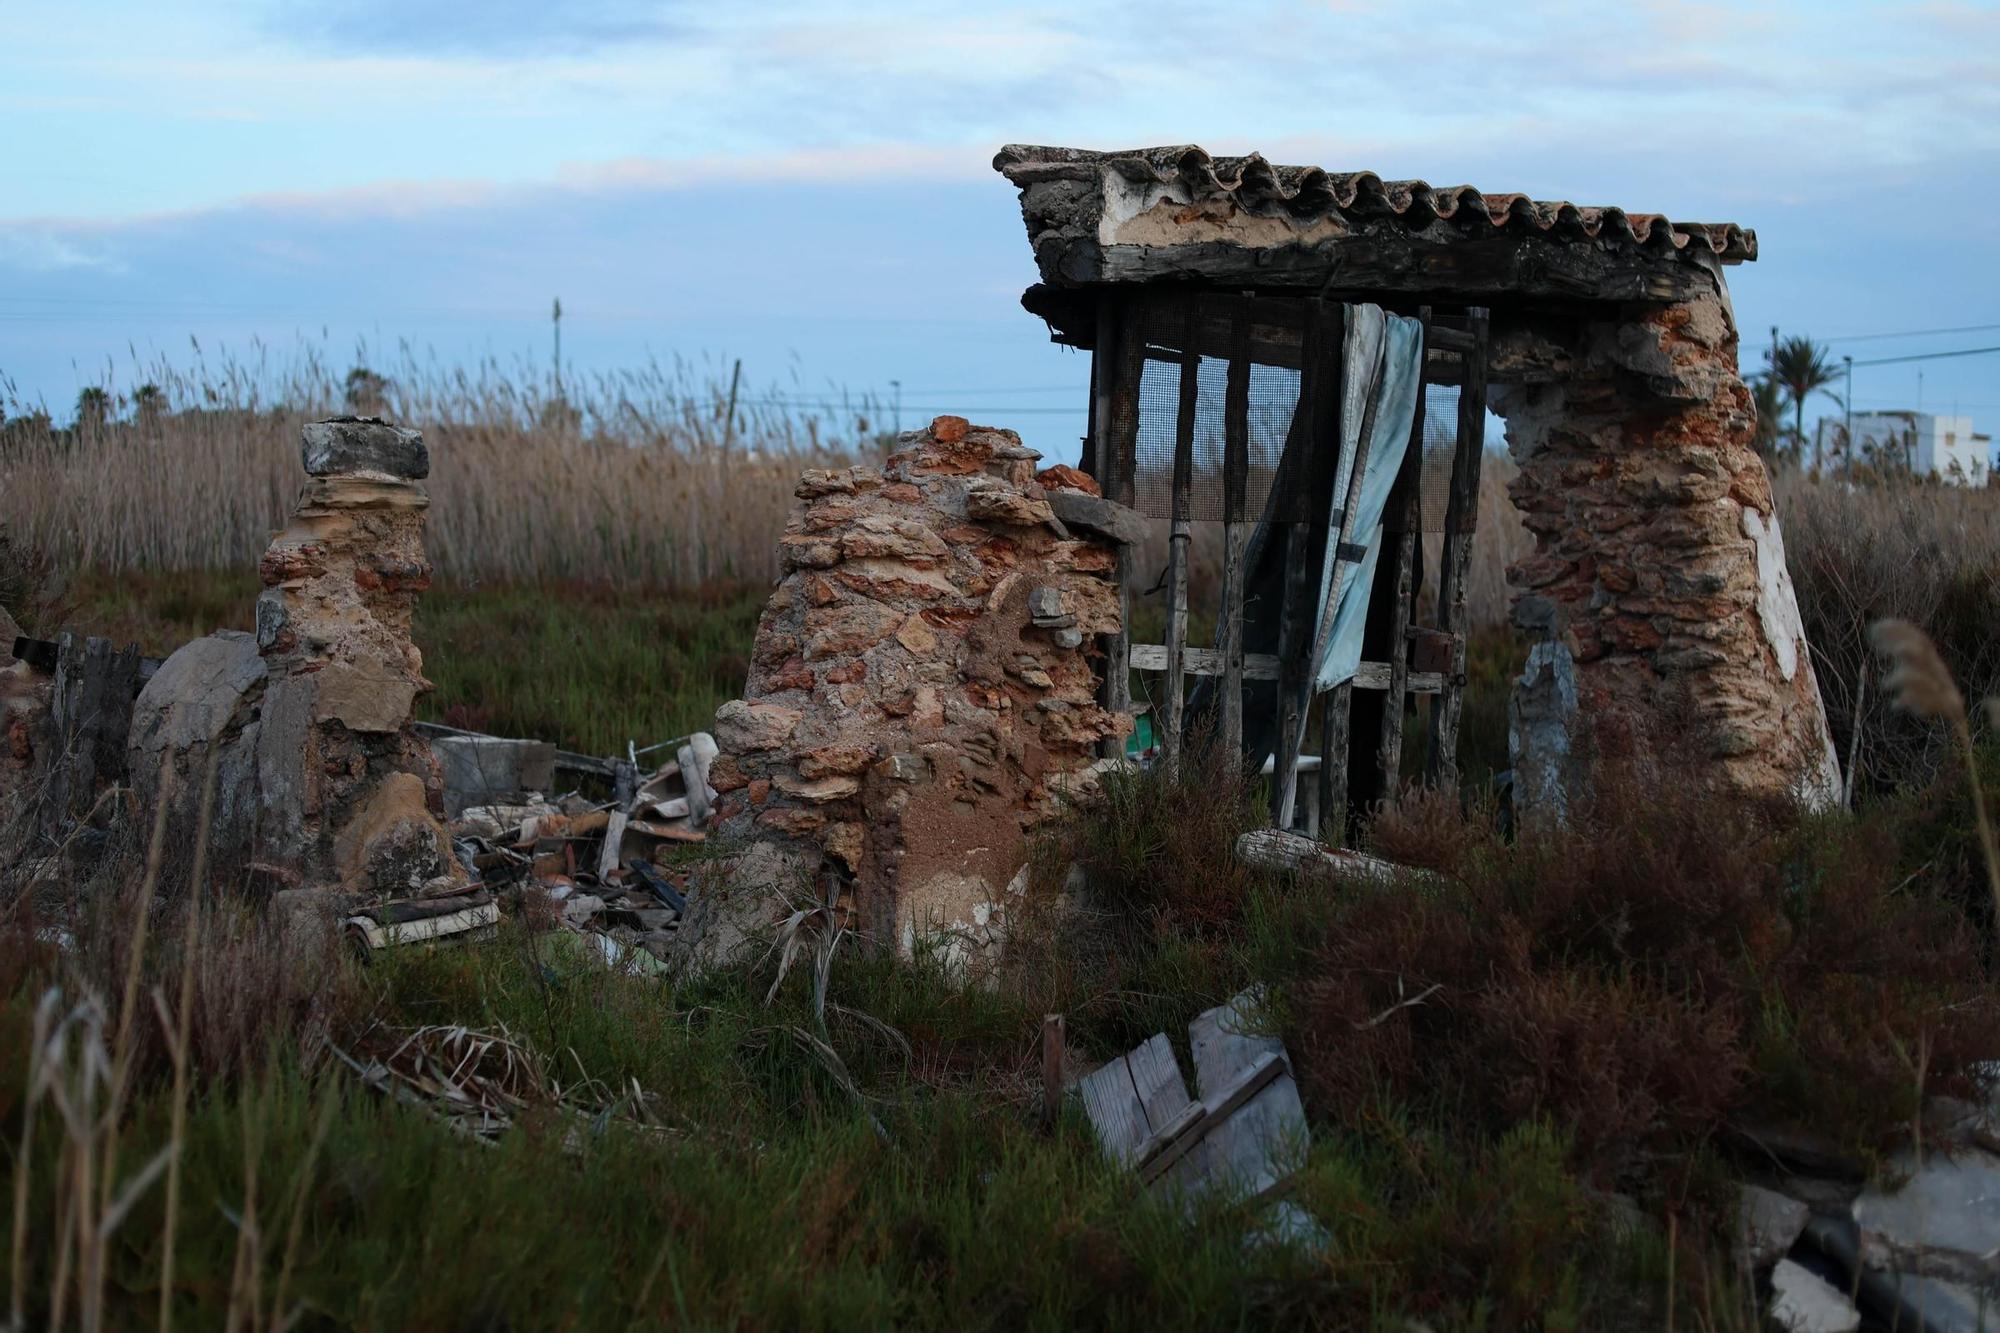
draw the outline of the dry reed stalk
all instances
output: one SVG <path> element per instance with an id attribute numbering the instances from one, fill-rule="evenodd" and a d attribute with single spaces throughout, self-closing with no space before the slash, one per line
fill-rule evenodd
<path id="1" fill-rule="evenodd" d="M 1994 906 L 1996 926 L 2000 926 L 2000 851 L 1984 795 L 1966 701 L 1929 636 L 1909 621 L 1891 618 L 1875 621 L 1869 632 L 1875 651 L 1891 660 L 1893 669 L 1883 678 L 1882 691 L 1900 708 L 1918 715 L 1941 719 L 1951 727 L 1964 765 L 1975 818 L 1975 827 L 1985 864 Z M 1987 700 L 1986 707 L 1993 712 L 1995 700 Z"/>
<path id="2" fill-rule="evenodd" d="M 43 1095 L 43 1064 L 61 995 L 53 989 L 44 993 L 36 1007 L 32 1027 L 20 1134 L 14 1168 L 13 1229 L 11 1253 L 10 1330 L 14 1333 L 25 1333 L 26 1247 L 33 1133 Z"/>
<path id="3" fill-rule="evenodd" d="M 465 375 L 407 359 L 388 369 L 393 384 L 378 411 L 426 431 L 432 457 L 431 552 L 441 574 L 453 580 L 587 578 L 639 586 L 775 575 L 775 548 L 801 467 L 844 464 L 881 448 L 870 399 L 841 402 L 774 388 L 749 397 L 733 433 L 723 428 L 723 386 L 684 363 L 568 381 L 559 395 L 532 373 L 486 364 Z M 183 373 L 161 364 L 143 371 L 179 409 L 69 430 L 8 404 L 0 435 L 0 527 L 67 567 L 225 569 L 252 567 L 297 496 L 299 424 L 348 406 L 336 376 L 311 356 L 286 370 L 229 364 Z"/>
<path id="4" fill-rule="evenodd" d="M 173 1079 L 169 1142 L 173 1150 L 166 1179 L 159 1303 L 157 1326 L 161 1333 L 170 1333 L 172 1318 L 172 1293 L 180 1193 L 181 1147 L 184 1141 L 189 1071 L 189 1049 L 196 958 L 200 950 L 205 903 L 206 866 L 219 755 L 219 750 L 211 750 L 205 768 L 197 824 L 195 853 L 189 882 L 187 920 L 183 935 L 179 990 L 171 1028 L 162 1014 L 162 1026 L 169 1037 Z"/>

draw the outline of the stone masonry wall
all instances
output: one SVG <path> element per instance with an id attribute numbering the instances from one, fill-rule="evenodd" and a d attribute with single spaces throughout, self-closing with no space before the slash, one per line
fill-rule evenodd
<path id="1" fill-rule="evenodd" d="M 908 950 L 922 933 L 983 929 L 1026 856 L 1025 832 L 1054 812 L 1059 776 L 1089 766 L 1099 740 L 1130 725 L 1097 706 L 1097 637 L 1118 627 L 1114 544 L 1087 527 L 1118 531 L 1130 513 L 1094 496 L 1095 484 L 1070 468 L 1034 472 L 1037 456 L 1012 433 L 941 416 L 924 431 L 906 433 L 885 467 L 806 472 L 782 544 L 785 573 L 759 622 L 746 696 L 719 709 L 714 730 L 723 755 L 711 768 L 725 836 L 782 841 L 850 880 L 855 921 L 879 945 Z"/>
<path id="2" fill-rule="evenodd" d="M 1535 641 L 1510 717 L 1518 799 L 1526 806 L 1561 810 L 1578 718 L 1588 718 L 1597 744 L 1614 748 L 1642 743 L 1673 710 L 1689 709 L 1721 776 L 1741 790 L 1794 792 L 1817 803 L 1838 793 L 1838 769 L 1785 560 L 1768 474 L 1753 447 L 1754 419 L 1749 392 L 1736 371 L 1737 331 L 1718 275 L 1716 293 L 1686 303 L 1583 325 L 1554 384 L 1496 386 L 1491 403 L 1507 420 L 1508 440 L 1521 469 L 1511 495 L 1537 542 L 1536 552 L 1508 572 L 1517 592 L 1513 618 Z"/>

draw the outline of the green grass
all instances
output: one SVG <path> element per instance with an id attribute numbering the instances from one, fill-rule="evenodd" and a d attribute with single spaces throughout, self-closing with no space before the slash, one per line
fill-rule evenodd
<path id="1" fill-rule="evenodd" d="M 512 927 L 472 948 L 398 957 L 356 981 L 372 997 L 343 1040 L 365 1042 L 367 1026 L 454 1022 L 512 1033 L 538 1051 L 551 1076 L 645 1091 L 649 1128 L 620 1113 L 596 1123 L 547 1105 L 528 1113 L 492 1147 L 473 1146 L 323 1059 L 308 1073 L 294 1044 L 251 1074 L 200 1091 L 189 1123 L 175 1285 L 178 1328 L 222 1327 L 230 1301 L 239 1227 L 251 1201 L 245 1147 L 256 1163 L 266 1299 L 283 1261 L 283 1220 L 300 1197 L 304 1220 L 290 1289 L 308 1329 L 747 1327 L 751 1328 L 1396 1327 L 1395 1312 L 1422 1310 L 1438 1329 L 1533 1323 L 1566 1328 L 1624 1298 L 1630 1268 L 1595 1265 L 1596 1204 L 1562 1166 L 1561 1134 L 1531 1125 L 1488 1142 L 1405 1121 L 1368 1134 L 1324 1131 L 1294 1191 L 1329 1227 L 1321 1252 L 1252 1243 L 1245 1216 L 1209 1208 L 1190 1220 L 1105 1166 L 1075 1108 L 1050 1132 L 1037 1126 L 1028 1077 L 1040 1017 L 1023 997 L 959 989 L 925 968 L 842 957 L 833 972 L 831 1040 L 868 1100 L 865 1110 L 791 1034 L 813 1025 L 802 974 L 766 1009 L 761 974 L 725 974 L 677 988 L 599 968 L 563 966 Z M 157 1301 L 160 1194 L 154 1189 L 127 1222 L 109 1274 L 112 1327 L 146 1325 Z M 1211 985 L 1236 986 L 1275 933 L 1186 990 L 1189 941 L 1163 941 L 1140 975 L 1181 990 L 1147 1020 L 1193 1014 Z M 16 1141 L 26 995 L 0 1005 L 0 1123 Z M 1083 1044 L 1106 1055 L 1146 1024 L 1105 996 L 1075 1008 Z M 125 1161 L 144 1161 L 165 1139 L 167 1089 L 149 1082 L 129 1114 Z M 30 1218 L 53 1217 L 56 1141 L 46 1120 L 30 1178 Z M 31 1317 L 50 1279 L 47 1232 L 38 1225 L 30 1244 Z M 1490 1256 L 1482 1269 L 1437 1285 L 1427 1267 L 1439 1256 Z M 846 1013 L 867 1013 L 910 1041 L 905 1053 Z"/>
<path id="2" fill-rule="evenodd" d="M 211 982 L 196 1004 L 196 1096 L 184 1143 L 175 1326 L 222 1327 L 251 1270 L 271 1299 L 293 1204 L 302 1220 L 290 1290 L 305 1329 L 1325 1327 L 1466 1329 L 1660 1326 L 1667 1299 L 1704 1328 L 1756 1325 L 1726 1254 L 1735 1164 L 1720 1155 L 1723 1116 L 1822 1122 L 1857 1153 L 1889 1140 L 1920 1093 L 1902 1058 L 1927 1047 L 1931 1090 L 1967 1094 L 1966 1068 L 2000 1041 L 1983 948 L 1949 895 L 1967 852 L 1963 800 L 1951 787 L 1821 822 L 1636 787 L 1564 841 L 1503 840 L 1484 809 L 1420 800 L 1370 830 L 1383 851 L 1437 867 L 1444 882 L 1377 887 L 1300 882 L 1240 865 L 1229 850 L 1261 806 L 1192 759 L 1179 782 L 1112 779 L 1106 804 L 1050 831 L 998 986 L 959 988 L 929 966 L 840 952 L 820 1029 L 803 965 L 766 1006 L 771 960 L 672 984 L 589 965 L 511 919 L 492 940 L 304 973 L 247 918 L 210 938 Z M 438 685 L 428 715 L 601 752 L 695 727 L 739 689 L 759 592 L 634 596 L 570 587 L 439 588 L 424 600 L 417 635 Z M 1190 1219 L 1108 1169 L 1074 1105 L 1054 1128 L 1036 1119 L 1041 1016 L 1063 1012 L 1075 1051 L 1094 1062 L 1164 1030 L 1182 1050 L 1189 1018 L 1260 982 L 1300 1074 L 1315 1143 L 1290 1191 L 1326 1234 L 1305 1249 L 1257 1244 L 1249 1215 L 1213 1208 Z M 62 957 L 34 941 L 32 921 L 0 922 L 0 1151 L 28 1187 L 29 1322 L 46 1318 L 62 1132 L 45 1107 L 21 1160 L 27 1028 L 44 987 L 117 996 L 135 872 L 128 848 L 87 885 L 79 948 Z M 426 1112 L 367 1088 L 324 1044 L 378 1056 L 425 1023 L 512 1035 L 547 1086 L 492 1147 L 466 1142 Z M 160 650 L 221 625 L 242 624 L 256 589 L 243 580 L 121 575 L 79 585 L 82 624 Z M 120 1160 L 140 1163 L 167 1141 L 170 1082 L 146 993 L 174 994 L 178 944 L 172 885 L 141 988 L 137 1074 Z M 147 1326 L 159 1296 L 163 1198 L 145 1192 L 109 1255 L 110 1327 Z M 1464 734 L 1469 775 L 1501 761 L 1512 641 L 1474 644 Z M 1093 886 L 1072 915 L 1055 908 L 1055 890 L 1076 863 Z M 265 1241 L 246 1271 L 237 1256 L 252 1201 Z M 1640 1229 L 1614 1233 L 1611 1191 L 1636 1200 Z"/>
<path id="3" fill-rule="evenodd" d="M 628 740 L 646 744 L 710 726 L 716 706 L 741 693 L 747 673 L 747 654 L 766 590 L 750 585 L 715 585 L 693 590 L 621 590 L 598 584 L 480 584 L 435 587 L 420 600 L 413 634 L 436 689 L 419 701 L 419 716 L 468 729 L 556 741 L 565 748 L 602 755 L 622 753 Z M 184 642 L 219 629 L 249 630 L 258 585 L 254 575 L 126 572 L 81 577 L 68 593 L 75 610 L 67 622 L 76 631 L 139 644 L 151 655 L 164 656 Z"/>

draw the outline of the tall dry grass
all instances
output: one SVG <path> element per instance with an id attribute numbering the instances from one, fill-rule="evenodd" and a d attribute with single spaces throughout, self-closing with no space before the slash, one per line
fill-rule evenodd
<path id="1" fill-rule="evenodd" d="M 267 355 L 182 368 L 159 362 L 140 372 L 158 393 L 115 396 L 62 427 L 0 390 L 0 532 L 68 568 L 238 569 L 254 565 L 295 499 L 301 477 L 296 446 L 301 422 L 345 410 L 376 412 L 424 431 L 432 456 L 430 549 L 441 574 L 454 580 L 580 578 L 651 587 L 769 576 L 777 569 L 774 549 L 800 468 L 842 463 L 880 448 L 874 401 L 791 385 L 744 386 L 731 428 L 727 373 L 681 361 L 552 382 L 548 374 L 489 361 L 467 372 L 405 354 L 357 385 L 310 349 L 274 368 Z"/>

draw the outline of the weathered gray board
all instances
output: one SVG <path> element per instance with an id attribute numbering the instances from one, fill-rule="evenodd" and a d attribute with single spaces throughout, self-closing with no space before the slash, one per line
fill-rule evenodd
<path id="1" fill-rule="evenodd" d="M 1274 1192 L 1302 1165 L 1310 1140 L 1299 1096 L 1281 1040 L 1254 1033 L 1257 993 L 1245 990 L 1227 1004 L 1201 1013 L 1189 1026 L 1200 1102 L 1190 1099 L 1167 1037 L 1162 1033 L 1079 1080 L 1077 1089 L 1104 1150 L 1114 1162 L 1191 1201 L 1225 1190 L 1230 1199 L 1258 1200 Z M 1314 1231 L 1310 1218 L 1290 1204 L 1281 1204 L 1271 1219 L 1273 1232 L 1302 1237 Z M 1163 1170 L 1150 1169 L 1155 1162 L 1167 1162 Z"/>

